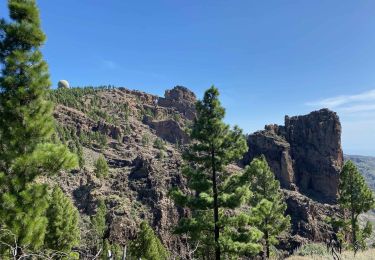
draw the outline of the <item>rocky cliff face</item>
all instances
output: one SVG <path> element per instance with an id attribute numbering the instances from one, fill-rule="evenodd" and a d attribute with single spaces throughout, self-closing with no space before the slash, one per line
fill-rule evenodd
<path id="1" fill-rule="evenodd" d="M 195 114 L 194 108 L 195 96 L 191 91 L 181 87 L 177 87 L 167 92 L 164 98 L 137 91 L 132 91 L 124 88 L 112 89 L 80 89 L 58 90 L 55 94 L 55 100 L 58 104 L 55 108 L 54 115 L 61 128 L 60 134 L 62 138 L 69 147 L 78 141 L 83 145 L 85 164 L 83 168 L 72 173 L 64 173 L 51 181 L 59 183 L 65 192 L 71 196 L 81 214 L 82 224 L 82 234 L 87 234 L 89 227 L 89 217 L 96 212 L 99 199 L 104 199 L 108 209 L 107 220 L 108 229 L 105 236 L 111 241 L 124 245 L 135 236 L 139 224 L 143 219 L 147 219 L 161 238 L 164 244 L 168 246 L 176 256 L 185 254 L 185 247 L 180 238 L 172 234 L 172 229 L 184 212 L 176 207 L 167 194 L 172 186 L 184 186 L 184 181 L 180 174 L 181 154 L 179 148 L 181 144 L 188 142 L 188 137 L 185 132 L 186 125 Z M 94 169 L 94 163 L 100 154 L 104 155 L 110 167 L 109 177 L 100 179 L 95 176 Z"/>
<path id="2" fill-rule="evenodd" d="M 179 86 L 165 92 L 165 97 L 159 97 L 145 93 L 122 88 L 90 89 L 65 89 L 57 90 L 53 97 L 56 103 L 55 116 L 60 126 L 60 138 L 70 147 L 78 142 L 83 145 L 84 168 L 70 173 L 64 173 L 51 181 L 59 183 L 63 190 L 72 197 L 81 214 L 83 241 L 88 228 L 89 217 L 95 213 L 99 199 L 104 199 L 108 209 L 107 221 L 108 229 L 106 236 L 110 241 L 125 245 L 136 234 L 137 226 L 143 219 L 147 219 L 174 256 L 183 256 L 187 253 L 186 241 L 172 234 L 172 230 L 181 216 L 187 213 L 180 208 L 176 207 L 167 194 L 172 186 L 185 187 L 185 181 L 180 172 L 181 158 L 180 147 L 190 141 L 185 130 L 195 117 L 195 95 L 188 89 Z M 337 190 L 338 171 L 342 163 L 342 155 L 340 143 L 340 126 L 337 116 L 328 110 L 322 110 L 306 116 L 287 118 L 285 126 L 270 125 L 263 131 L 257 132 L 249 136 L 249 151 L 245 156 L 244 162 L 248 163 L 252 158 L 261 154 L 265 155 L 276 176 L 281 182 L 292 220 L 292 229 L 287 240 L 290 246 L 281 246 L 287 250 L 291 250 L 305 241 L 324 241 L 329 235 L 329 230 L 324 221 L 325 216 L 334 214 L 335 206 L 325 205 L 312 199 L 316 198 L 310 194 L 318 193 L 318 199 L 334 201 Z M 110 167 L 110 175 L 102 180 L 95 177 L 93 164 L 100 154 L 104 155 Z"/>
<path id="3" fill-rule="evenodd" d="M 323 109 L 304 116 L 285 117 L 285 126 L 271 125 L 266 126 L 265 130 L 254 133 L 248 137 L 249 152 L 245 156 L 245 164 L 261 154 L 265 155 L 270 166 L 281 183 L 282 187 L 291 190 L 297 190 L 306 195 L 318 201 L 322 202 L 335 203 L 338 189 L 339 174 L 343 164 L 343 154 L 341 146 L 341 126 L 338 116 L 333 112 L 327 109 Z"/>

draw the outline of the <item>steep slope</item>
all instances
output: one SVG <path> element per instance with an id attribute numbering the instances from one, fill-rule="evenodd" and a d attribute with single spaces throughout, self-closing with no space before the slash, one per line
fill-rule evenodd
<path id="1" fill-rule="evenodd" d="M 61 140 L 80 155 L 82 168 L 73 172 L 63 174 L 50 181 L 58 182 L 65 192 L 70 195 L 81 213 L 83 246 L 90 247 L 89 228 L 89 217 L 95 213 L 99 199 L 104 199 L 108 209 L 106 237 L 111 241 L 124 245 L 135 236 L 138 225 L 142 219 L 147 219 L 173 254 L 184 256 L 189 249 L 185 240 L 172 234 L 173 227 L 181 216 L 187 213 L 180 208 L 176 207 L 168 196 L 169 189 L 174 186 L 185 187 L 185 182 L 180 173 L 181 159 L 181 151 L 190 141 L 186 131 L 195 116 L 194 104 L 196 100 L 195 94 L 183 87 L 177 87 L 166 91 L 164 97 L 159 97 L 145 93 L 121 88 L 104 87 L 100 88 L 60 89 L 52 92 L 51 99 L 57 103 L 54 114 L 58 124 L 57 129 Z M 325 223 L 324 219 L 337 211 L 336 206 L 316 201 L 316 193 L 322 192 L 324 200 L 328 197 L 332 202 L 337 191 L 337 172 L 341 166 L 341 158 L 340 131 L 338 119 L 329 110 L 313 113 L 312 118 L 300 117 L 287 118 L 286 127 L 276 126 L 269 126 L 264 130 L 249 136 L 250 151 L 245 156 L 245 165 L 256 155 L 265 154 L 272 168 L 284 187 L 285 198 L 288 205 L 287 213 L 292 216 L 292 227 L 291 234 L 285 237 L 280 247 L 289 251 L 307 241 L 325 241 L 330 235 L 329 227 Z M 104 155 L 110 167 L 109 177 L 96 178 L 93 164 L 100 154 Z M 323 182 L 330 189 L 319 189 Z M 315 156 L 313 161 L 308 161 L 311 155 Z"/>
<path id="2" fill-rule="evenodd" d="M 177 209 L 167 195 L 171 186 L 184 184 L 178 171 L 181 161 L 179 146 L 189 140 L 184 130 L 194 113 L 195 94 L 182 87 L 177 87 L 172 90 L 166 92 L 165 98 L 161 98 L 141 92 L 124 89 L 103 88 L 99 89 L 61 89 L 54 92 L 51 96 L 57 104 L 54 115 L 59 124 L 58 131 L 61 139 L 74 150 L 76 146 L 82 145 L 85 164 L 81 170 L 71 173 L 65 173 L 55 179 L 73 199 L 81 214 L 83 221 L 83 229 L 89 229 L 88 222 L 89 216 L 95 213 L 98 200 L 103 197 L 109 210 L 107 218 L 108 230 L 106 235 L 108 239 L 124 245 L 128 240 L 133 238 L 137 230 L 137 225 L 143 219 L 148 219 L 168 247 L 175 250 L 175 254 L 184 254 L 184 249 L 179 238 L 172 236 L 171 231 L 183 212 Z M 100 154 L 104 155 L 110 167 L 110 173 L 107 178 L 99 179 L 95 176 L 93 164 Z M 88 233 L 84 230 L 83 234 Z"/>

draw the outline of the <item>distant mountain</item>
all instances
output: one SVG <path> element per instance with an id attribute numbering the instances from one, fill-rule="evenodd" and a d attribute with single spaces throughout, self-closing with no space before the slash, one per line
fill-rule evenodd
<path id="1" fill-rule="evenodd" d="M 375 191 L 375 157 L 366 156 L 354 155 L 346 155 L 344 156 L 345 160 L 351 160 L 356 164 L 360 171 L 364 176 L 367 182 L 371 188 Z"/>

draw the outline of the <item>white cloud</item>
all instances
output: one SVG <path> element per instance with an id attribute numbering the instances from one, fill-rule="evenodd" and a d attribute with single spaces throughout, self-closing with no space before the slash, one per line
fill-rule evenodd
<path id="1" fill-rule="evenodd" d="M 353 95 L 342 95 L 334 97 L 326 98 L 317 101 L 306 103 L 306 105 L 313 107 L 316 109 L 324 107 L 334 110 L 339 114 L 343 129 L 343 133 L 342 137 L 344 150 L 345 153 L 353 153 L 369 155 L 375 155 L 375 141 L 374 137 L 375 127 L 375 89 L 373 89 L 368 91 Z"/>
<path id="2" fill-rule="evenodd" d="M 360 112 L 371 111 L 375 110 L 375 104 L 362 104 L 358 105 L 355 105 L 342 108 L 342 111 L 350 113 L 355 113 Z"/>
<path id="3" fill-rule="evenodd" d="M 375 102 L 375 89 L 368 91 L 359 94 L 353 95 L 342 95 L 334 97 L 324 99 L 312 102 L 307 103 L 307 105 L 312 106 L 317 106 L 322 107 L 333 108 L 342 107 L 346 105 L 356 103 L 371 102 L 371 101 Z M 365 105 L 363 108 L 366 109 Z"/>

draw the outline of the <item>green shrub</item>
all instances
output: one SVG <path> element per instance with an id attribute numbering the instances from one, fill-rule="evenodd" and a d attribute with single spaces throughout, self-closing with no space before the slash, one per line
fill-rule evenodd
<path id="1" fill-rule="evenodd" d="M 160 150 L 165 150 L 165 144 L 163 140 L 159 138 L 156 138 L 154 142 L 154 147 Z"/>
<path id="2" fill-rule="evenodd" d="M 167 157 L 167 153 L 163 150 L 160 150 L 158 156 L 159 159 L 163 159 Z"/>
<path id="3" fill-rule="evenodd" d="M 98 159 L 96 161 L 94 167 L 95 165 L 95 171 L 96 175 L 98 178 L 105 177 L 108 175 L 109 169 L 107 162 L 104 157 L 103 155 L 100 155 Z"/>
<path id="4" fill-rule="evenodd" d="M 313 256 L 311 255 L 318 256 L 325 256 L 329 255 L 329 253 L 325 245 L 321 243 L 307 243 L 309 244 L 305 244 L 298 248 L 294 253 L 294 255 L 303 256 Z"/>
<path id="5" fill-rule="evenodd" d="M 178 113 L 174 113 L 173 116 L 173 120 L 177 122 L 180 122 L 181 118 L 181 115 Z"/>
<path id="6" fill-rule="evenodd" d="M 148 134 L 144 134 L 142 137 L 142 140 L 141 141 L 143 146 L 146 147 L 149 145 L 150 141 L 150 136 Z"/>
<path id="7" fill-rule="evenodd" d="M 143 115 L 146 116 L 153 118 L 155 118 L 155 111 L 150 108 L 144 108 L 142 112 Z"/>

